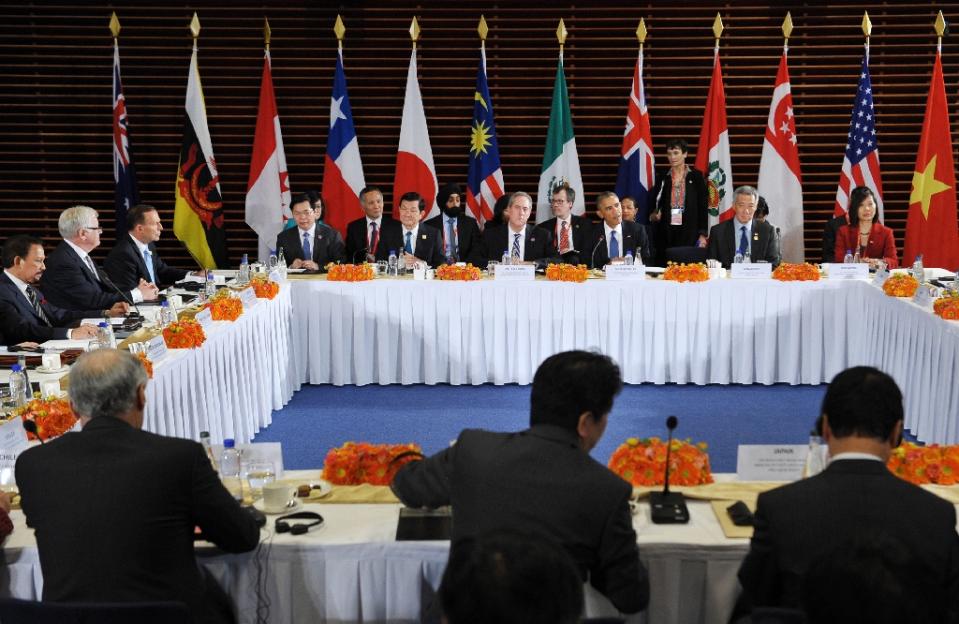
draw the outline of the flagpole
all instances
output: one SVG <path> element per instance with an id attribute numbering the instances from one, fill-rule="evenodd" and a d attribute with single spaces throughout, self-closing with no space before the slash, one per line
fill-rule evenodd
<path id="1" fill-rule="evenodd" d="M 114 46 L 118 48 L 118 38 L 121 28 L 116 12 L 113 12 L 109 24 L 109 28 L 112 34 L 113 38 Z"/>
<path id="2" fill-rule="evenodd" d="M 334 32 L 338 42 L 338 52 L 342 57 L 343 44 L 343 40 L 345 36 L 345 26 L 342 20 L 340 15 L 338 13 L 334 28 Z"/>
<path id="3" fill-rule="evenodd" d="M 946 33 L 947 27 L 941 9 L 938 13 L 934 26 L 935 31 L 937 34 L 937 53 L 941 55 L 942 47 L 942 40 L 945 33 Z"/>
<path id="4" fill-rule="evenodd" d="M 871 20 L 868 15 L 868 11 L 865 11 L 861 26 L 863 32 L 865 37 L 865 55 L 868 64 L 870 49 L 870 41 L 872 26 Z"/>
<path id="5" fill-rule="evenodd" d="M 412 41 L 412 49 L 415 54 L 417 46 L 417 42 L 420 36 L 420 28 L 417 20 L 414 15 L 409 31 Z"/>
<path id="6" fill-rule="evenodd" d="M 268 54 L 269 52 L 271 37 L 271 31 L 268 20 L 265 16 L 264 21 L 264 27 L 263 31 L 264 37 L 265 53 Z"/>
<path id="7" fill-rule="evenodd" d="M 560 62 L 564 62 L 564 45 L 566 40 L 568 36 L 568 32 L 565 26 L 563 18 L 561 18 L 558 26 L 556 32 L 557 37 L 559 44 L 559 56 Z"/>
<path id="8" fill-rule="evenodd" d="M 793 28 L 793 23 L 791 17 L 791 12 L 787 11 L 787 15 L 783 22 L 782 27 L 782 31 L 784 35 L 784 44 L 783 48 L 784 54 L 788 56 L 788 41 L 791 35 Z"/>
<path id="9" fill-rule="evenodd" d="M 718 11 L 712 27 L 715 38 L 714 57 L 718 56 L 719 52 L 720 44 L 720 39 L 722 34 L 724 30 L 724 26 L 722 22 L 721 16 Z"/>

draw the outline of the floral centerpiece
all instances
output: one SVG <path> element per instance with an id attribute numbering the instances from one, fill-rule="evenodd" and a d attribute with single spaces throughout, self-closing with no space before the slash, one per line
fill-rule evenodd
<path id="1" fill-rule="evenodd" d="M 373 267 L 367 263 L 357 265 L 351 264 L 332 264 L 328 266 L 327 281 L 336 281 L 355 282 L 372 280 L 374 277 Z"/>
<path id="2" fill-rule="evenodd" d="M 630 438 L 616 449 L 610 458 L 608 466 L 612 471 L 635 486 L 648 486 L 663 485 L 664 479 L 667 444 L 658 437 L 643 438 Z M 694 444 L 689 440 L 673 439 L 670 454 L 670 485 L 689 486 L 713 483 L 705 442 Z"/>
<path id="3" fill-rule="evenodd" d="M 265 276 L 261 275 L 256 275 L 251 280 L 251 285 L 253 288 L 257 298 L 272 299 L 279 293 L 279 284 L 270 280 Z"/>
<path id="4" fill-rule="evenodd" d="M 781 281 L 816 281 L 820 280 L 820 271 L 815 265 L 808 263 L 781 263 L 772 273 L 772 278 Z"/>
<path id="5" fill-rule="evenodd" d="M 933 310 L 935 314 L 946 320 L 959 320 L 959 293 L 952 291 L 934 302 Z"/>
<path id="6" fill-rule="evenodd" d="M 135 355 L 145 369 L 149 379 L 153 379 L 153 365 L 152 361 L 148 358 L 145 351 L 138 351 Z"/>
<path id="7" fill-rule="evenodd" d="M 243 305 L 240 299 L 231 295 L 228 289 L 220 289 L 203 307 L 210 309 L 212 319 L 218 321 L 234 321 L 240 317 L 243 312 Z"/>
<path id="8" fill-rule="evenodd" d="M 481 279 L 481 270 L 470 263 L 464 266 L 454 265 L 441 265 L 436 271 L 436 279 L 454 281 L 477 281 Z"/>
<path id="9" fill-rule="evenodd" d="M 683 282 L 703 282 L 709 280 L 709 275 L 708 270 L 705 264 L 697 263 L 669 263 L 663 275 L 663 280 Z"/>
<path id="10" fill-rule="evenodd" d="M 336 485 L 356 485 L 360 484 L 389 485 L 399 468 L 410 461 L 423 456 L 420 446 L 412 443 L 406 444 L 379 444 L 346 442 L 342 446 L 331 449 L 327 454 L 324 463 L 323 478 Z"/>
<path id="11" fill-rule="evenodd" d="M 898 477 L 915 484 L 925 484 L 956 485 L 959 481 L 959 445 L 943 446 L 935 445 L 919 446 L 911 442 L 905 442 L 893 450 L 887 464 L 889 470 Z"/>
<path id="12" fill-rule="evenodd" d="M 191 348 L 199 347 L 206 339 L 205 333 L 201 325 L 193 319 L 184 319 L 175 321 L 164 328 L 162 334 L 167 347 L 172 349 Z"/>
<path id="13" fill-rule="evenodd" d="M 553 281 L 575 282 L 580 283 L 587 280 L 589 273 L 587 266 L 583 264 L 575 265 L 563 263 L 557 264 L 549 264 L 546 269 L 546 276 L 548 280 Z"/>
<path id="14" fill-rule="evenodd" d="M 77 418 L 72 409 L 68 400 L 63 398 L 50 398 L 46 399 L 36 398 L 30 401 L 17 412 L 23 421 L 32 420 L 36 425 L 40 440 L 46 440 L 59 436 L 68 431 L 76 424 Z M 38 439 L 33 433 L 27 432 L 28 439 L 33 440 Z"/>
<path id="15" fill-rule="evenodd" d="M 895 297 L 913 297 L 920 283 L 911 275 L 903 273 L 898 273 L 889 277 L 883 284 L 882 288 L 887 295 Z"/>

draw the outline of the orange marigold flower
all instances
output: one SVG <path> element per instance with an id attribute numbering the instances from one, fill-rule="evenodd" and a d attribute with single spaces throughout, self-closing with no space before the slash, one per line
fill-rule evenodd
<path id="1" fill-rule="evenodd" d="M 342 446 L 331 449 L 327 454 L 324 462 L 323 477 L 332 483 L 338 485 L 356 485 L 364 483 L 375 485 L 389 485 L 400 467 L 422 455 L 421 447 L 415 444 L 379 444 L 346 442 Z"/>
<path id="2" fill-rule="evenodd" d="M 327 277 L 327 281 L 342 281 L 349 282 L 368 281 L 374 279 L 374 274 L 372 266 L 367 263 L 357 265 L 351 264 L 337 264 L 329 265 Z"/>
<path id="3" fill-rule="evenodd" d="M 205 333 L 201 325 L 193 319 L 182 319 L 174 322 L 164 328 L 162 334 L 167 347 L 172 349 L 187 348 L 195 348 L 201 346 L 206 339 Z"/>
<path id="4" fill-rule="evenodd" d="M 683 282 L 703 282 L 709 280 L 709 275 L 708 270 L 705 264 L 695 263 L 669 263 L 663 275 L 663 280 Z"/>
<path id="5" fill-rule="evenodd" d="M 588 279 L 589 272 L 585 264 L 575 265 L 564 263 L 558 264 L 551 264 L 546 267 L 546 276 L 549 281 L 560 281 L 581 283 Z"/>
<path id="6" fill-rule="evenodd" d="M 77 420 L 68 400 L 63 398 L 52 398 L 46 399 L 34 398 L 17 412 L 22 420 L 32 420 L 36 423 L 38 436 L 44 440 L 61 435 L 71 429 L 76 424 Z M 33 440 L 38 439 L 33 433 L 28 432 L 28 439 Z"/>
<path id="7" fill-rule="evenodd" d="M 470 263 L 464 266 L 452 265 L 442 265 L 436 271 L 436 279 L 451 281 L 477 281 L 481 279 L 481 270 Z"/>
<path id="8" fill-rule="evenodd" d="M 920 283 L 911 275 L 902 273 L 898 273 L 888 278 L 884 283 L 882 288 L 887 295 L 897 297 L 913 297 Z"/>
<path id="9" fill-rule="evenodd" d="M 808 263 L 781 263 L 772 273 L 772 278 L 781 281 L 817 281 L 821 278 L 819 270 L 815 265 Z"/>
<path id="10" fill-rule="evenodd" d="M 656 436 L 644 439 L 629 438 L 615 450 L 610 459 L 607 467 L 633 485 L 651 486 L 663 484 L 664 479 L 666 455 L 666 443 Z M 702 447 L 704 443 L 694 444 L 689 440 L 674 439 L 670 451 L 670 485 L 699 485 L 713 482 L 708 455 Z"/>

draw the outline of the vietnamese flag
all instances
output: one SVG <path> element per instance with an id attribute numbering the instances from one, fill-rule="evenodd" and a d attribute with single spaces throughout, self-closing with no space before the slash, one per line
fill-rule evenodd
<path id="1" fill-rule="evenodd" d="M 957 204 L 951 135 L 941 61 L 941 51 L 937 51 L 920 142 L 918 150 L 909 204 L 903 260 L 905 266 L 912 265 L 917 254 L 922 254 L 924 266 L 954 270 L 959 268 L 959 232 L 957 226 Z"/>

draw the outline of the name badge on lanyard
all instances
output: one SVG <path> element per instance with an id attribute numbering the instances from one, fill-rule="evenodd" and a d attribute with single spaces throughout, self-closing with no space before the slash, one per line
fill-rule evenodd
<path id="1" fill-rule="evenodd" d="M 681 226 L 683 222 L 683 216 L 684 208 L 675 208 L 675 207 L 671 209 L 671 216 L 670 225 Z"/>

